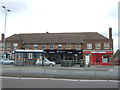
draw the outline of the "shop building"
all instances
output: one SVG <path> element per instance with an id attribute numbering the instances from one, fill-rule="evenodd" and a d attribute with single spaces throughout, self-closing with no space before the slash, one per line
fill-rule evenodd
<path id="1" fill-rule="evenodd" d="M 109 28 L 109 38 L 106 37 L 96 32 L 87 32 L 69 33 L 37 33 L 19 34 L 15 34 L 7 38 L 6 37 L 5 47 L 6 57 L 9 58 L 13 59 L 14 57 L 13 50 L 17 49 L 32 50 L 44 50 L 45 56 L 50 60 L 54 61 L 69 60 L 75 60 L 77 61 L 83 58 L 87 65 L 90 62 L 100 62 L 96 64 L 101 64 L 105 65 L 110 64 L 111 61 L 113 56 L 113 45 L 112 32 L 112 28 Z M 2 36 L 4 36 L 3 34 Z"/>

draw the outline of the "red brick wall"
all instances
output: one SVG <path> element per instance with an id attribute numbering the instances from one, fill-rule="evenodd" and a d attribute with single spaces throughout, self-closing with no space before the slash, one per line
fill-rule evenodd
<path id="1" fill-rule="evenodd" d="M 87 50 L 87 43 L 92 43 L 92 49 L 89 50 L 113 50 L 113 45 L 112 40 L 90 40 L 92 41 L 88 40 L 84 40 L 83 47 L 84 50 Z M 95 47 L 95 43 L 101 43 L 101 49 L 96 49 Z M 104 43 L 110 43 L 110 48 L 108 49 L 104 49 Z"/>

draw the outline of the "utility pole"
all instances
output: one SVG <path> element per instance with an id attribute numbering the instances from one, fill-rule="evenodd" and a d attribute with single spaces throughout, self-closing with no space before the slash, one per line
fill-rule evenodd
<path id="1" fill-rule="evenodd" d="M 4 39 L 2 43 L 2 55 L 3 63 L 4 65 L 5 53 L 5 39 L 6 29 L 7 17 L 7 12 L 12 12 L 4 6 L 1 7 L 5 10 L 5 19 L 4 26 L 5 24 L 4 29 L 4 33 L 3 37 L 4 35 L 3 39 Z"/>

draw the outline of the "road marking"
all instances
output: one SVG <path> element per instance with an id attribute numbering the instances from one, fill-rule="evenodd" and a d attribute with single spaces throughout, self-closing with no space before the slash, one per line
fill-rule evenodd
<path id="1" fill-rule="evenodd" d="M 49 80 L 58 80 L 69 81 L 77 81 L 79 80 L 69 79 L 58 79 L 54 78 L 56 79 L 52 78 L 49 78 Z"/>
<path id="2" fill-rule="evenodd" d="M 25 79 L 29 80 L 33 79 L 40 80 L 57 80 L 70 81 L 74 81 L 79 82 L 77 81 L 84 82 L 118 82 L 116 83 L 120 82 L 120 81 L 116 80 L 83 80 L 69 79 L 64 79 L 50 78 L 34 78 L 20 77 L 4 77 L 6 76 L 2 77 L 4 76 L 0 77 L 0 78 L 13 79 Z"/>
<path id="3" fill-rule="evenodd" d="M 92 81 L 92 82 L 96 81 L 100 82 L 98 81 L 108 81 L 106 80 L 79 80 L 82 81 Z"/>

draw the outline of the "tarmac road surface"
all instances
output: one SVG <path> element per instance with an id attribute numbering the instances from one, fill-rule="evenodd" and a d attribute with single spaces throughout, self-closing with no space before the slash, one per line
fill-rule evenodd
<path id="1" fill-rule="evenodd" d="M 108 80 L 110 81 L 106 80 L 83 80 L 67 79 L 57 79 L 53 78 L 55 79 L 51 78 L 20 78 L 22 79 L 11 77 L 2 77 L 2 88 L 118 88 L 118 81 L 114 80 Z"/>

